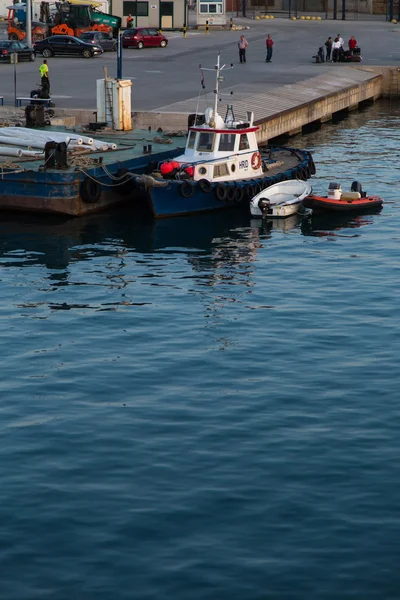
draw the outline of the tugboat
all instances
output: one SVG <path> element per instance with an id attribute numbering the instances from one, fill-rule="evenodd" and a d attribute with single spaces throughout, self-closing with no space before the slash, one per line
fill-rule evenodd
<path id="1" fill-rule="evenodd" d="M 312 209 L 314 213 L 327 212 L 352 212 L 356 211 L 360 212 L 364 211 L 380 209 L 383 203 L 382 197 L 376 196 L 369 196 L 362 190 L 362 186 L 359 182 L 354 181 L 351 186 L 351 192 L 343 192 L 339 183 L 333 182 L 329 183 L 328 195 L 324 196 L 310 195 L 303 200 L 303 206 Z"/>
<path id="2" fill-rule="evenodd" d="M 280 182 L 295 179 L 306 180 L 316 172 L 311 152 L 283 147 L 277 148 L 259 148 L 256 135 L 259 128 L 254 122 L 254 114 L 248 111 L 245 119 L 236 119 L 232 105 L 228 105 L 224 119 L 218 114 L 219 86 L 222 71 L 233 66 L 220 65 L 219 55 L 215 69 L 200 68 L 204 71 L 209 70 L 215 71 L 216 77 L 214 106 L 206 109 L 204 115 L 195 116 L 194 123 L 189 129 L 186 145 L 184 153 L 152 166 L 145 175 L 132 178 L 132 183 L 141 193 L 155 218 L 185 215 L 242 205 L 249 211 L 249 203 L 252 198 L 266 188 Z"/>

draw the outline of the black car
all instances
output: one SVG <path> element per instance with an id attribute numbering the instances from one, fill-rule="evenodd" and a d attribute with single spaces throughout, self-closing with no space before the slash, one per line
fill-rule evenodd
<path id="1" fill-rule="evenodd" d="M 34 43 L 34 50 L 38 53 L 42 54 L 43 57 L 60 56 L 81 56 L 85 58 L 89 58 L 103 53 L 103 50 L 100 45 L 88 43 L 76 37 L 70 36 L 57 35 L 55 36 L 51 36 L 43 40 L 38 41 Z"/>
<path id="2" fill-rule="evenodd" d="M 103 51 L 117 51 L 117 40 L 110 34 L 104 32 L 98 31 L 83 32 L 78 38 L 82 40 L 93 45 L 98 45 L 102 47 Z"/>
<path id="3" fill-rule="evenodd" d="M 23 60 L 35 61 L 35 50 L 23 42 L 15 41 L 4 41 L 0 41 L 0 60 L 3 62 L 11 62 L 11 54 L 18 54 L 18 61 Z"/>

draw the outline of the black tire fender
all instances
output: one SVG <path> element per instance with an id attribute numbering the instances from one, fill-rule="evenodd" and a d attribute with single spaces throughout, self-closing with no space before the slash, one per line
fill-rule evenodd
<path id="1" fill-rule="evenodd" d="M 226 198 L 227 202 L 231 202 L 235 200 L 236 196 L 236 190 L 234 186 L 230 185 L 229 184 L 226 188 Z"/>
<path id="2" fill-rule="evenodd" d="M 251 199 L 254 196 L 253 191 L 252 185 L 248 184 L 247 183 L 244 187 L 244 193 L 247 199 Z"/>
<path id="3" fill-rule="evenodd" d="M 95 204 L 100 199 L 101 193 L 101 187 L 99 183 L 88 177 L 86 177 L 82 182 L 80 186 L 80 196 L 85 203 Z"/>
<path id="4" fill-rule="evenodd" d="M 227 196 L 227 189 L 225 185 L 221 183 L 217 183 L 215 188 L 215 192 L 216 198 L 220 201 L 225 201 L 225 200 Z"/>
<path id="5" fill-rule="evenodd" d="M 183 181 L 180 187 L 180 191 L 181 195 L 185 198 L 187 198 L 191 197 L 194 193 L 194 187 L 186 180 L 187 181 Z"/>
<path id="6" fill-rule="evenodd" d="M 256 182 L 253 187 L 253 194 L 254 196 L 261 192 L 263 188 L 259 182 Z"/>
<path id="7" fill-rule="evenodd" d="M 212 185 L 211 182 L 206 179 L 203 178 L 198 181 L 197 184 L 201 191 L 202 191 L 205 193 L 210 193 L 212 189 Z"/>
<path id="8" fill-rule="evenodd" d="M 236 203 L 240 204 L 243 201 L 245 192 L 244 191 L 244 187 L 242 186 L 237 186 L 235 190 L 235 199 Z"/>

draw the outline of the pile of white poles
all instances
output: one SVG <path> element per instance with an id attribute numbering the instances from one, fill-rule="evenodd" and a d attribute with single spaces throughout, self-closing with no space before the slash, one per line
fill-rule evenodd
<path id="1" fill-rule="evenodd" d="M 72 133 L 68 133 L 36 130 L 20 127 L 6 127 L 0 129 L 0 144 L 5 144 L 5 146 L 0 146 L 0 155 L 5 156 L 28 157 L 42 157 L 46 143 L 52 141 L 59 143 L 65 142 L 69 150 L 74 150 L 78 149 L 82 150 L 99 151 L 116 150 L 118 146 L 114 143 L 109 143 L 105 141 L 94 140 L 93 138 Z"/>

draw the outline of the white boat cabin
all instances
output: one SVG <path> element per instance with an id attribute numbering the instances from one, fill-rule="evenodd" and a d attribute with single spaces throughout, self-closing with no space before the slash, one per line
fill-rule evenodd
<path id="1" fill-rule="evenodd" d="M 196 180 L 205 179 L 211 182 L 239 180 L 263 176 L 262 158 L 258 148 L 256 133 L 259 128 L 253 125 L 254 114 L 247 112 L 248 122 L 236 121 L 233 115 L 229 117 L 228 112 L 225 120 L 210 107 L 205 111 L 205 124 L 190 127 L 186 145 L 185 153 L 175 159 L 181 166 L 181 170 L 186 170 Z"/>

